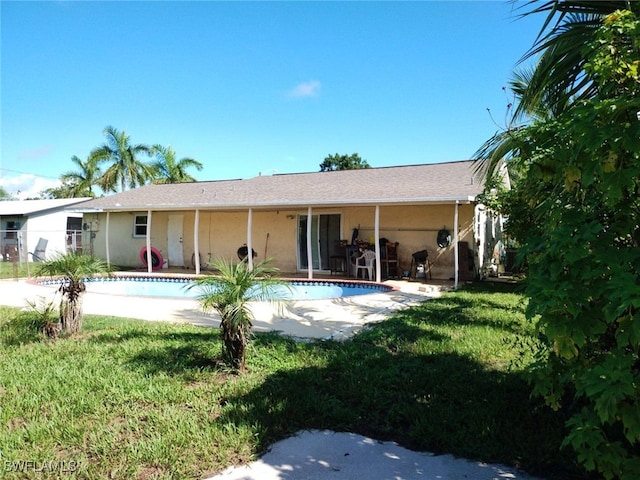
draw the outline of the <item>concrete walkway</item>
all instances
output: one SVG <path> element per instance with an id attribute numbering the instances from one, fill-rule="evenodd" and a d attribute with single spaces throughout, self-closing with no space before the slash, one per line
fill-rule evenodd
<path id="1" fill-rule="evenodd" d="M 294 436 L 273 444 L 265 455 L 259 459 L 246 465 L 229 468 L 208 480 L 353 480 L 357 479 L 394 480 L 540 480 L 516 469 L 502 465 L 471 461 L 448 455 L 435 455 L 431 453 L 411 451 L 400 446 L 393 442 L 382 442 L 363 436 L 351 433 L 315 430 L 299 432 Z"/>

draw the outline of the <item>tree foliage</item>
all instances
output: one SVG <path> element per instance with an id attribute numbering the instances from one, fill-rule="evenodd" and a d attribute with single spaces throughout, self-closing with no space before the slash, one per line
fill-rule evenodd
<path id="1" fill-rule="evenodd" d="M 92 151 L 89 157 L 89 161 L 98 165 L 105 163 L 110 164 L 102 174 L 98 182 L 103 191 L 117 191 L 118 187 L 121 191 L 143 185 L 152 178 L 153 172 L 151 166 L 137 159 L 140 154 L 151 155 L 151 147 L 143 144 L 131 144 L 130 138 L 124 131 L 120 131 L 111 126 L 107 126 L 103 132 L 106 138 L 106 142 Z"/>
<path id="2" fill-rule="evenodd" d="M 100 168 L 98 166 L 96 161 L 92 161 L 90 157 L 84 161 L 75 155 L 70 159 L 78 168 L 78 170 L 65 172 L 60 177 L 61 185 L 44 190 L 41 195 L 47 198 L 71 198 L 90 197 L 94 198 L 96 196 L 93 189 L 98 184 L 101 174 Z"/>
<path id="3" fill-rule="evenodd" d="M 202 290 L 198 297 L 200 304 L 205 311 L 213 309 L 220 315 L 223 344 L 223 356 L 229 365 L 239 370 L 244 370 L 245 366 L 246 348 L 251 337 L 253 316 L 249 303 L 255 301 L 277 300 L 277 293 L 274 287 L 283 283 L 276 276 L 278 270 L 270 265 L 271 259 L 266 259 L 249 267 L 247 258 L 235 264 L 225 259 L 217 259 L 212 264 L 213 268 L 217 273 L 196 279 L 193 286 Z"/>
<path id="4" fill-rule="evenodd" d="M 341 170 L 348 170 L 370 168 L 370 166 L 366 160 L 364 160 L 356 153 L 349 155 L 342 155 L 335 153 L 337 154 L 327 156 L 320 165 L 320 171 L 323 172 Z"/>
<path id="5" fill-rule="evenodd" d="M 545 345 L 532 372 L 535 393 L 542 395 L 550 406 L 567 410 L 571 415 L 564 445 L 575 450 L 579 462 L 588 470 L 595 470 L 608 479 L 640 479 L 640 118 L 640 19 L 630 10 L 620 10 L 602 16 L 594 24 L 583 48 L 573 47 L 584 56 L 579 63 L 581 96 L 574 93 L 571 104 L 553 114 L 509 133 L 509 141 L 519 154 L 514 159 L 526 171 L 504 208 L 509 212 L 510 233 L 516 235 L 528 264 L 527 292 L 530 297 L 528 315 L 535 320 Z M 536 84 L 529 86 L 532 96 L 539 95 Z M 559 84 L 558 90 L 566 89 L 566 84 Z M 595 4 L 604 2 L 565 2 Z"/>
<path id="6" fill-rule="evenodd" d="M 13 200 L 13 197 L 4 187 L 0 186 L 0 201 L 7 200 Z"/>
<path id="7" fill-rule="evenodd" d="M 169 146 L 165 147 L 158 144 L 152 147 L 152 153 L 155 157 L 155 161 L 151 163 L 153 183 L 162 184 L 168 184 L 190 182 L 197 181 L 194 177 L 187 173 L 187 169 L 192 167 L 197 169 L 198 171 L 202 170 L 203 166 L 200 162 L 191 158 L 182 158 L 178 160 L 176 157 L 176 152 Z"/>
<path id="8" fill-rule="evenodd" d="M 60 324 L 63 331 L 71 334 L 80 332 L 82 328 L 83 317 L 82 304 L 83 296 L 86 290 L 85 277 L 98 274 L 109 274 L 110 270 L 107 264 L 102 260 L 89 255 L 72 252 L 63 254 L 59 254 L 38 264 L 36 275 L 45 275 L 61 278 L 60 291 L 62 295 L 60 305 Z"/>

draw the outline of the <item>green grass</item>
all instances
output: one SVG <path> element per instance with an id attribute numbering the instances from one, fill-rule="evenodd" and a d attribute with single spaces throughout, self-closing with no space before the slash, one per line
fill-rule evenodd
<path id="1" fill-rule="evenodd" d="M 300 344 L 275 334 L 257 334 L 247 355 L 248 372 L 238 376 L 221 364 L 219 330 L 112 318 L 87 316 L 82 335 L 52 342 L 24 332 L 29 321 L 14 309 L 0 307 L 0 468 L 17 461 L 57 462 L 58 467 L 71 467 L 63 476 L 71 478 L 205 478 L 231 465 L 251 461 L 272 443 L 302 429 L 328 429 L 364 434 L 380 440 L 393 440 L 409 448 L 519 466 L 545 478 L 568 478 L 575 474 L 567 453 L 560 451 L 564 419 L 531 397 L 521 370 L 531 359 L 528 352 L 518 348 L 518 340 L 532 337 L 532 327 L 524 320 L 524 298 L 502 286 L 488 284 L 453 293 L 409 309 L 343 343 L 322 341 Z M 9 478 L 59 478 L 61 472 L 31 471 L 24 473 L 2 472 Z"/>
<path id="2" fill-rule="evenodd" d="M 24 278 L 28 276 L 26 263 L 17 263 L 12 262 L 0 261 L 0 279 L 13 279 Z M 32 264 L 29 269 L 32 274 L 35 269 Z"/>

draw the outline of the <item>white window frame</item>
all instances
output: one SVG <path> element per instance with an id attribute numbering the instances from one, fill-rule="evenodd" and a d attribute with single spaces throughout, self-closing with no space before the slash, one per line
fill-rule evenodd
<path id="1" fill-rule="evenodd" d="M 135 214 L 133 222 L 133 238 L 145 238 L 147 233 L 147 222 L 148 216 L 145 212 L 144 214 Z M 143 233 L 139 233 L 139 229 L 141 232 Z M 144 221 L 141 220 L 144 219 Z"/>

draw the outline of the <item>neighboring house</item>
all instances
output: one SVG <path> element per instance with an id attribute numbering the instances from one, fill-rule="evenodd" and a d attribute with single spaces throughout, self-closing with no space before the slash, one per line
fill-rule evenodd
<path id="1" fill-rule="evenodd" d="M 379 245 L 385 241 L 399 242 L 399 258 L 402 273 L 410 269 L 414 252 L 428 250 L 433 279 L 471 279 L 481 270 L 483 258 L 476 257 L 475 252 L 491 249 L 493 245 L 484 246 L 479 211 L 474 199 L 484 188 L 471 160 L 445 163 L 338 171 L 260 176 L 244 180 L 229 180 L 146 186 L 82 203 L 79 209 L 84 212 L 84 223 L 92 226 L 91 251 L 116 266 L 127 267 L 163 268 L 161 264 L 143 261 L 147 251 L 158 253 L 164 266 L 200 269 L 214 258 L 237 259 L 243 246 L 256 252 L 256 261 L 270 256 L 283 274 L 306 272 L 311 279 L 314 273 L 331 271 L 330 259 L 340 239 L 350 244 L 355 236 L 361 241 Z M 437 245 L 441 229 L 449 232 L 450 243 Z M 376 278 L 381 279 L 379 260 L 376 269 Z M 384 252 L 377 248 L 378 261 Z"/>
<path id="2" fill-rule="evenodd" d="M 40 260 L 56 252 L 63 252 L 82 249 L 82 213 L 72 213 L 64 209 L 87 200 L 88 198 L 66 199 L 4 201 L 0 201 L 0 255 L 2 261 L 18 261 L 23 262 Z"/>

